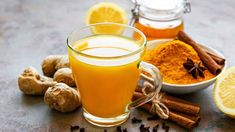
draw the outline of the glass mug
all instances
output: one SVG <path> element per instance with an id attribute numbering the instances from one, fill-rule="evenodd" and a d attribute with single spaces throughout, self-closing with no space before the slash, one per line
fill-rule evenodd
<path id="1" fill-rule="evenodd" d="M 145 51 L 146 43 L 146 38 L 142 32 L 135 28 L 127 25 L 112 23 L 97 23 L 72 32 L 69 36 L 67 40 L 68 52 L 70 64 L 77 87 L 78 91 L 80 92 L 83 110 L 83 114 L 86 120 L 91 123 L 98 126 L 107 127 L 118 125 L 124 122 L 128 119 L 131 109 L 135 108 L 151 100 L 161 86 L 162 81 L 159 70 L 154 66 L 141 60 Z M 137 86 L 141 72 L 147 73 L 149 75 L 154 79 L 152 91 L 144 97 L 132 102 L 132 97 Z M 136 37 L 132 37 L 134 33 Z"/>

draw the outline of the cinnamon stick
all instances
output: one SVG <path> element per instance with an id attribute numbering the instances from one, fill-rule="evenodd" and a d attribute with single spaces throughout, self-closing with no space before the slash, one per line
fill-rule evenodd
<path id="1" fill-rule="evenodd" d="M 175 112 L 170 111 L 169 114 L 169 118 L 168 118 L 169 120 L 174 122 L 183 127 L 188 129 L 192 129 L 198 125 L 198 121 L 195 121 L 189 118 Z M 156 115 L 154 114 L 157 114 L 152 111 L 151 110 L 152 105 L 148 103 L 146 104 L 145 104 L 139 107 L 141 108 L 148 112 L 151 112 L 149 113 Z"/>
<path id="2" fill-rule="evenodd" d="M 182 41 L 192 46 L 196 51 L 203 62 L 208 68 L 211 73 L 216 75 L 217 74 L 221 72 L 221 66 L 216 63 L 211 57 L 211 56 L 206 53 L 200 46 L 185 33 L 183 31 L 179 31 L 177 35 L 177 38 Z"/>
<path id="3" fill-rule="evenodd" d="M 179 112 L 189 115 L 198 116 L 198 115 L 200 111 L 200 106 L 197 105 L 187 101 L 174 97 L 164 94 L 164 96 L 161 92 L 162 96 L 162 97 L 160 101 L 164 104 L 165 104 L 167 108 L 177 112 Z M 133 98 L 134 100 L 145 96 L 145 95 L 138 90 L 138 88 L 135 90 L 139 92 L 135 92 Z"/>
<path id="4" fill-rule="evenodd" d="M 177 112 L 174 113 L 176 113 L 182 116 L 190 119 L 196 122 L 197 124 L 197 126 L 200 121 L 200 116 L 193 116 L 181 113 Z M 175 111 L 171 111 L 173 112 Z"/>
<path id="5" fill-rule="evenodd" d="M 199 114 L 200 110 L 200 106 L 199 106 L 196 104 L 194 104 L 192 103 L 178 98 L 170 96 L 165 94 L 161 99 L 160 101 L 165 104 L 168 108 L 178 112 L 181 112 L 186 114 L 191 115 L 197 116 Z"/>
<path id="6" fill-rule="evenodd" d="M 225 63 L 225 59 L 218 56 L 210 52 L 206 52 L 207 54 L 211 56 L 211 57 L 217 64 L 222 65 Z"/>
<path id="7" fill-rule="evenodd" d="M 225 63 L 225 59 L 213 53 L 205 48 L 201 46 L 200 46 L 207 54 L 211 56 L 211 57 L 217 64 L 222 65 Z"/>

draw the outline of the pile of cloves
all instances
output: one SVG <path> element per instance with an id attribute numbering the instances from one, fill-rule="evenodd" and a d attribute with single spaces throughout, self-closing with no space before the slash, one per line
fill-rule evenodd
<path id="1" fill-rule="evenodd" d="M 116 128 L 117 132 L 128 132 L 127 128 L 122 129 L 121 126 L 119 126 Z"/>
<path id="2" fill-rule="evenodd" d="M 139 127 L 140 132 L 150 132 L 150 127 L 148 126 L 144 126 L 146 125 L 142 124 L 142 120 L 135 117 L 134 116 L 131 120 L 132 124 L 134 124 L 141 123 Z M 167 123 L 163 122 L 162 125 L 162 129 L 166 130 L 165 131 L 165 132 L 169 132 L 170 127 L 165 124 Z M 127 129 L 127 128 L 122 129 L 121 126 L 118 126 L 116 130 L 118 131 L 116 132 L 128 132 Z M 157 120 L 160 118 L 157 116 L 150 116 L 152 117 L 148 117 L 147 120 L 150 121 Z M 157 132 L 159 127 L 159 124 L 157 124 L 152 128 L 152 132 Z"/>
<path id="3" fill-rule="evenodd" d="M 71 125 L 70 127 L 70 131 L 72 132 L 78 130 L 80 130 L 80 132 L 85 132 L 85 128 L 80 128 L 80 126 L 76 125 Z"/>
<path id="4" fill-rule="evenodd" d="M 150 128 L 149 126 L 145 126 L 142 122 L 142 119 L 139 119 L 135 117 L 134 116 L 131 120 L 132 124 L 140 124 L 139 128 L 140 132 L 150 132 Z M 85 128 L 81 128 L 77 125 L 72 126 L 70 128 L 71 132 L 73 131 L 80 130 L 80 132 L 85 132 Z M 116 129 L 117 132 L 128 132 L 128 129 L 126 128 L 122 128 L 121 126 L 117 126 Z M 165 124 L 167 123 L 163 122 L 162 125 L 162 129 L 166 130 L 165 131 L 165 132 L 169 132 L 170 127 Z M 148 117 L 147 120 L 150 121 L 157 120 L 160 118 L 157 116 L 150 116 L 152 117 Z M 157 132 L 159 128 L 159 126 L 161 125 L 157 124 L 152 128 L 152 132 Z M 104 128 L 104 132 L 107 132 L 106 128 L 105 130 Z"/>

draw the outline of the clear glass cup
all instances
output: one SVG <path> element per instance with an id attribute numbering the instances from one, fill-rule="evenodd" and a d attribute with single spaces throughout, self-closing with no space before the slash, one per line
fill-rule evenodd
<path id="1" fill-rule="evenodd" d="M 128 119 L 131 109 L 135 108 L 151 100 L 161 86 L 162 81 L 159 70 L 154 66 L 148 63 L 142 61 L 142 59 L 146 45 L 146 38 L 142 32 L 135 28 L 127 25 L 112 23 L 97 23 L 74 31 L 70 34 L 67 40 L 68 52 L 70 63 L 75 81 L 76 81 L 77 89 L 80 93 L 82 102 L 83 114 L 86 120 L 91 123 L 98 126 L 107 127 L 118 125 L 124 122 Z M 153 78 L 153 87 L 147 95 L 137 100 L 132 101 L 132 97 L 137 86 L 141 74 L 145 73 Z M 136 37 L 132 37 L 134 33 Z"/>

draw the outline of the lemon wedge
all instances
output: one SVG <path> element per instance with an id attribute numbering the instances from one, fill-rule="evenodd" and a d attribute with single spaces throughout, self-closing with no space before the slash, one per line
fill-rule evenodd
<path id="1" fill-rule="evenodd" d="M 127 24 L 128 20 L 127 14 L 126 13 L 122 8 L 115 4 L 110 2 L 101 2 L 103 3 L 99 3 L 91 7 L 88 11 L 86 15 L 85 22 L 88 25 L 97 23 L 110 22 L 116 23 Z M 93 27 L 92 28 L 92 32 L 98 34 L 119 34 L 123 32 L 123 26 L 113 25 L 97 25 Z"/>
<path id="2" fill-rule="evenodd" d="M 216 83 L 214 89 L 214 99 L 217 106 L 222 112 L 229 116 L 233 118 L 235 118 L 235 67 L 232 67 L 225 71 L 216 81 Z"/>

